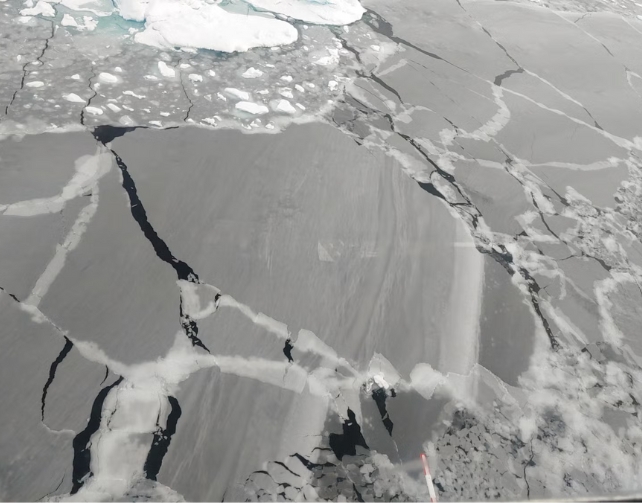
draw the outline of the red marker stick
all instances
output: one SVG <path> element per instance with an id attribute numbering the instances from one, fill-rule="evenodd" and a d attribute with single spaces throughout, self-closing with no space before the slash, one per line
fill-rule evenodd
<path id="1" fill-rule="evenodd" d="M 428 487 L 430 497 L 430 501 L 433 503 L 437 502 L 437 499 L 430 472 L 426 456 L 423 452 L 421 456 L 424 472 L 426 483 Z"/>

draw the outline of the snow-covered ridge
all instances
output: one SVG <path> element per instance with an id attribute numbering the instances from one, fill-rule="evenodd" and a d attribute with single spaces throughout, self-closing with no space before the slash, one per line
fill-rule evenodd
<path id="1" fill-rule="evenodd" d="M 207 49 L 226 52 L 245 51 L 255 47 L 270 47 L 290 44 L 298 39 L 297 29 L 285 20 L 277 19 L 275 15 L 315 24 L 343 25 L 358 21 L 365 11 L 357 0 L 328 0 L 319 2 L 311 0 L 251 0 L 244 4 L 223 4 L 218 0 L 115 0 L 115 5 L 120 15 L 125 19 L 145 23 L 145 29 L 136 35 L 135 41 L 162 48 L 183 47 Z"/>

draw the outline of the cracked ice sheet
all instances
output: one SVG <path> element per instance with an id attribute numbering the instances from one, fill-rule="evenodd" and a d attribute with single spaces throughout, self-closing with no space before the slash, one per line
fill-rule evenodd
<path id="1" fill-rule="evenodd" d="M 98 343 L 110 355 L 125 362 L 136 362 L 164 354 L 173 341 L 173 333 L 165 328 L 175 326 L 178 316 L 178 293 L 171 270 L 155 257 L 153 248 L 143 236 L 138 226 L 131 216 L 128 199 L 122 187 L 118 170 L 113 167 L 99 182 L 99 201 L 95 213 L 76 247 L 68 253 L 64 267 L 54 278 L 40 304 L 40 309 L 80 339 Z"/>
<path id="2" fill-rule="evenodd" d="M 50 373 L 50 366 L 64 346 L 64 338 L 48 324 L 34 324 L 30 318 L 6 292 L 0 292 L 0 315 L 3 321 L 0 375 L 3 384 L 0 394 L 2 405 L 0 416 L 5 427 L 0 435 L 0 449 L 3 454 L 3 468 L 0 472 L 0 496 L 6 500 L 37 500 L 57 489 L 61 492 L 68 491 L 71 483 L 72 440 L 76 432 L 84 428 L 93 399 L 104 376 L 104 368 L 86 361 L 73 350 L 59 367 L 54 384 L 49 388 L 45 413 L 45 423 L 41 422 L 41 395 Z M 15 470 L 16 463 L 21 467 Z"/>
<path id="3" fill-rule="evenodd" d="M 199 322 L 199 337 L 214 355 L 228 355 L 232 364 L 222 375 L 216 370 L 202 370 L 182 383 L 177 395 L 183 415 L 158 479 L 190 499 L 218 499 L 244 482 L 248 472 L 259 469 L 262 463 L 301 451 L 309 454 L 317 443 L 329 406 L 306 384 L 294 386 L 299 371 L 283 355 L 284 338 L 292 335 L 294 363 L 312 371 L 329 358 L 329 373 L 334 374 L 333 350 L 363 371 L 375 352 L 385 353 L 401 374 L 407 377 L 416 363 L 429 361 L 443 370 L 468 371 L 461 347 L 470 348 L 474 364 L 479 291 L 474 287 L 481 284 L 481 257 L 456 227 L 450 215 L 434 204 L 384 156 L 366 152 L 325 124 L 291 127 L 275 138 L 223 130 L 215 135 L 198 130 L 134 131 L 112 141 L 112 147 L 126 163 L 152 222 L 174 252 L 198 271 L 201 278 L 223 291 L 217 312 L 208 318 L 207 298 L 189 308 Z M 172 146 L 173 160 L 159 162 L 152 153 L 157 142 Z M 360 380 L 344 383 L 342 392 L 356 408 Z M 450 310 L 462 300 L 473 309 L 469 318 Z M 331 347 L 320 351 L 316 337 L 298 331 L 304 327 Z M 395 345 L 389 334 L 404 334 L 404 346 Z M 439 293 L 432 298 L 426 282 L 439 285 Z M 463 336 L 463 341 L 445 337 L 452 329 Z M 258 355 L 276 363 L 267 365 L 251 359 Z M 256 368 L 260 375 L 243 370 L 244 363 Z M 453 268 L 459 266 L 466 279 L 458 278 Z M 239 308 L 226 294 L 249 307 Z M 325 152 L 323 163 L 317 159 L 320 151 Z M 242 313 L 257 319 L 253 325 Z M 176 162 L 182 166 L 180 173 L 173 167 Z M 221 149 L 233 142 L 235 149 Z M 275 296 L 274 291 L 294 293 Z M 312 145 L 305 138 L 316 138 Z"/>
<path id="4" fill-rule="evenodd" d="M 592 94 L 590 107 L 565 85 L 597 67 L 592 60 L 603 63 L 606 51 L 589 37 L 577 40 L 574 26 L 562 20 L 571 40 L 582 45 L 584 61 L 576 73 L 573 59 L 566 68 L 556 61 L 555 82 L 548 85 L 550 92 L 522 98 L 550 114 L 553 126 L 561 117 L 610 141 L 598 152 L 589 152 L 593 159 L 583 158 L 586 140 L 566 149 L 556 148 L 555 158 L 570 156 L 583 162 L 552 160 L 541 167 L 514 158 L 498 140 L 517 135 L 525 122 L 512 121 L 512 111 L 519 112 L 509 91 L 499 92 L 488 79 L 472 75 L 464 70 L 448 69 L 449 90 L 460 82 L 486 82 L 487 87 L 477 95 L 509 119 L 496 122 L 486 136 L 457 130 L 460 111 L 446 110 L 453 123 L 435 138 L 435 129 L 407 122 L 419 115 L 410 111 L 419 104 L 410 78 L 406 85 L 397 78 L 393 87 L 404 98 L 405 106 L 383 104 L 365 93 L 357 96 L 363 103 L 342 114 L 352 113 L 352 122 L 346 121 L 345 132 L 373 146 L 379 146 L 392 154 L 404 141 L 389 132 L 392 123 L 393 131 L 428 131 L 427 138 L 415 138 L 431 155 L 433 161 L 463 188 L 494 232 L 492 239 L 513 240 L 502 232 L 518 234 L 509 248 L 542 287 L 536 298 L 545 306 L 546 316 L 564 340 L 560 354 L 546 350 L 540 324 L 532 341 L 535 349 L 529 370 L 518 377 L 509 367 L 496 372 L 523 389 L 498 394 L 491 407 L 464 406 L 453 414 L 447 431 L 433 436 L 434 444 L 425 448 L 435 453 L 431 467 L 443 498 L 523 498 L 532 496 L 637 490 L 634 473 L 639 469 L 638 382 L 640 369 L 638 347 L 617 325 L 630 327 L 635 315 L 626 315 L 615 304 L 629 285 L 635 285 L 640 271 L 634 267 L 639 258 L 634 206 L 640 202 L 638 155 L 639 146 L 634 143 L 638 125 L 626 120 L 616 136 L 611 122 L 601 133 L 581 108 L 607 110 L 613 100 L 609 92 Z M 575 387 L 576 379 L 596 377 L 595 389 L 609 388 L 606 397 L 618 388 L 610 376 L 631 375 L 625 389 L 632 394 L 618 402 L 605 404 L 582 385 Z M 525 44 L 522 31 L 519 39 L 501 40 L 510 54 L 535 47 L 525 71 L 549 61 L 547 53 L 538 49 L 538 44 Z M 443 75 L 446 64 L 439 57 L 453 58 L 446 47 L 422 73 L 426 80 Z M 475 12 L 505 13 L 504 4 L 474 2 Z M 606 207 L 585 200 L 569 186 L 560 195 L 553 193 L 564 184 L 576 185 Z M 374 3 L 375 11 L 386 12 L 389 20 L 404 10 L 394 5 Z M 408 173 L 423 181 L 426 174 L 413 162 L 422 155 L 415 155 L 412 162 L 406 159 Z M 637 95 L 624 92 L 625 99 L 617 105 L 637 110 Z M 406 65 L 392 65 L 388 73 L 378 75 L 388 84 Z M 463 195 L 452 194 L 453 183 L 438 194 L 462 204 Z M 490 237 L 473 220 L 478 247 Z M 389 97 L 390 91 L 384 85 L 374 86 L 376 95 Z M 376 110 L 367 110 L 368 105 L 390 114 L 387 121 L 380 120 Z M 453 204 L 452 208 L 470 225 L 469 214 Z M 403 33 L 404 20 L 399 16 L 393 33 Z M 502 30 L 529 23 L 525 16 L 518 24 L 503 23 Z M 584 470 L 555 471 L 581 462 Z M 489 116 L 475 111 L 479 121 L 491 125 Z M 577 89 L 591 95 L 590 86 L 575 82 Z M 587 463 L 608 458 L 607 464 L 594 463 L 585 476 Z M 510 76 L 501 83 L 506 90 L 513 89 Z M 627 84 L 624 71 L 614 89 Z M 508 160 L 492 157 L 501 148 Z M 612 473 L 612 464 L 631 471 Z M 512 187 L 507 201 L 503 196 L 503 187 Z M 538 16 L 554 16 L 549 11 L 537 10 Z M 471 448 L 475 448 L 475 463 L 470 464 Z M 483 437 L 489 442 L 479 455 Z M 511 5 L 510 18 L 520 10 Z M 608 157 L 613 155 L 621 157 L 614 164 Z M 579 440 L 585 449 L 572 449 Z M 625 345 L 614 351 L 613 341 Z M 589 446 L 596 434 L 601 442 Z M 486 35 L 478 30 L 471 40 Z M 479 142 L 488 143 L 491 148 L 475 146 Z M 361 120 L 372 129 L 356 126 Z M 520 346 L 529 334 L 520 334 Z M 403 42 L 410 52 L 420 51 Z M 480 355 L 487 362 L 488 350 Z M 501 208 L 491 201 L 501 199 Z M 600 177 L 613 179 L 601 184 Z M 495 256 L 499 266 L 507 264 Z M 559 108 L 560 99 L 569 102 Z M 463 150 L 459 138 L 466 138 Z M 484 65 L 483 58 L 473 65 Z"/>
<path id="5" fill-rule="evenodd" d="M 376 350 L 386 355 L 402 373 L 407 375 L 417 362 L 439 363 L 435 345 L 448 331 L 445 324 L 457 320 L 449 294 L 476 297 L 473 278 L 481 269 L 481 263 L 472 266 L 470 284 L 453 291 L 453 243 L 467 240 L 455 230 L 451 216 L 439 205 L 425 200 L 422 192 L 394 168 L 395 163 L 385 156 L 363 152 L 350 140 L 326 125 L 291 126 L 278 137 L 246 135 L 228 130 L 212 136 L 200 130 L 175 130 L 159 133 L 137 130 L 113 141 L 113 147 L 128 165 L 141 197 L 160 235 L 167 236 L 169 248 L 198 271 L 204 280 L 259 311 L 290 325 L 295 332 L 300 328 L 310 329 L 345 357 L 365 364 Z M 410 333 L 407 343 L 415 350 L 400 347 L 386 335 L 391 333 Z M 166 157 L 160 162 L 157 142 L 174 145 L 171 160 Z M 458 248 L 464 264 L 475 249 Z M 274 291 L 297 292 L 291 299 L 273 295 Z M 316 156 L 328 145 L 333 145 L 321 163 Z M 439 285 L 438 298 L 432 298 L 429 285 Z M 174 190 L 178 186 L 189 188 L 190 198 L 184 190 Z M 238 147 L 224 150 L 230 143 Z M 206 340 L 216 335 L 202 334 Z M 188 214 L 190 225 L 184 225 Z"/>
<path id="6" fill-rule="evenodd" d="M 642 135 L 642 113 L 639 106 L 632 107 L 631 103 L 640 103 L 640 98 L 628 84 L 623 64 L 608 53 L 600 43 L 582 31 L 580 22 L 578 26 L 546 9 L 516 5 L 487 4 L 472 2 L 467 8 L 494 34 L 498 41 L 512 48 L 512 54 L 520 64 L 549 81 L 557 88 L 581 102 L 592 114 L 601 126 L 616 135 L 626 137 Z M 574 51 L 575 56 L 572 67 L 565 56 L 565 46 Z M 528 47 L 521 45 L 526 37 L 530 41 Z M 548 37 L 539 36 L 545 28 Z"/>

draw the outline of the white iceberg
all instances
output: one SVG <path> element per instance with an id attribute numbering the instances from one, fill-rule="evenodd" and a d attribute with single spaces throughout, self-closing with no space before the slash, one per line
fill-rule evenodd
<path id="1" fill-rule="evenodd" d="M 217 5 L 205 3 L 200 0 L 151 0 L 147 3 L 136 0 L 118 0 L 117 5 L 123 18 L 145 22 L 145 30 L 136 34 L 135 38 L 137 42 L 161 48 L 181 47 L 207 49 L 225 52 L 243 52 L 256 47 L 269 47 L 289 44 L 297 40 L 298 32 L 293 26 L 286 22 L 262 15 L 245 15 L 229 12 Z"/>

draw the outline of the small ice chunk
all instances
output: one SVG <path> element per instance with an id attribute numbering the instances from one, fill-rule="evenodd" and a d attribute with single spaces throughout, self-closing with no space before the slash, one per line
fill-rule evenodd
<path id="1" fill-rule="evenodd" d="M 130 90 L 126 90 L 122 92 L 124 93 L 122 94 L 127 95 L 140 99 L 146 98 L 144 97 L 146 96 L 137 94 Z"/>
<path id="2" fill-rule="evenodd" d="M 174 69 L 174 68 L 169 67 L 165 62 L 161 61 L 158 62 L 158 67 L 161 74 L 163 76 L 167 78 L 171 78 L 175 77 L 176 73 Z"/>
<path id="3" fill-rule="evenodd" d="M 263 75 L 262 71 L 253 67 L 251 67 L 245 71 L 242 75 L 243 79 L 244 78 L 252 79 L 261 77 Z"/>
<path id="4" fill-rule="evenodd" d="M 203 77 L 201 75 L 192 73 L 188 77 L 190 81 L 195 82 L 201 82 L 203 81 Z"/>
<path id="5" fill-rule="evenodd" d="M 149 120 L 149 124 L 153 125 L 160 128 L 162 127 L 162 123 L 159 121 L 155 120 L 151 120 L 150 122 Z"/>
<path id="6" fill-rule="evenodd" d="M 309 82 L 305 82 L 305 85 L 312 89 L 313 89 L 317 86 L 313 83 Z"/>
<path id="7" fill-rule="evenodd" d="M 250 94 L 244 91 L 234 88 L 225 88 L 224 90 L 227 94 L 240 100 L 248 101 L 250 98 Z"/>
<path id="8" fill-rule="evenodd" d="M 103 114 L 103 110 L 100 108 L 91 106 L 87 106 L 86 108 L 85 106 L 85 110 L 92 115 L 94 115 L 98 116 Z"/>
<path id="9" fill-rule="evenodd" d="M 144 79 L 152 81 L 156 81 L 159 79 L 155 76 L 151 75 L 144 75 Z"/>
<path id="10" fill-rule="evenodd" d="M 64 14 L 62 19 L 61 21 L 61 25 L 64 26 L 78 27 L 78 24 L 74 18 L 68 14 Z"/>
<path id="11" fill-rule="evenodd" d="M 380 46 L 378 45 L 371 45 L 370 48 L 375 51 L 378 52 L 380 51 Z"/>
<path id="12" fill-rule="evenodd" d="M 305 92 L 305 89 L 299 84 L 297 84 L 294 86 L 297 91 L 301 92 Z"/>
<path id="13" fill-rule="evenodd" d="M 166 112 L 160 112 L 160 115 L 164 117 L 166 117 L 170 116 L 170 113 Z"/>
<path id="14" fill-rule="evenodd" d="M 314 61 L 313 60 L 313 64 L 323 66 L 328 66 L 337 64 L 339 61 L 339 50 L 331 48 L 327 48 L 328 55 L 319 58 Z"/>
<path id="15" fill-rule="evenodd" d="M 186 63 L 183 63 L 179 65 L 181 69 L 186 69 L 191 67 L 192 66 Z"/>
<path id="16" fill-rule="evenodd" d="M 296 110 L 291 104 L 288 100 L 279 100 L 276 105 L 275 109 L 277 112 L 281 112 L 289 114 L 293 114 L 296 113 Z"/>
<path id="17" fill-rule="evenodd" d="M 93 17 L 89 16 L 83 16 L 84 25 L 80 26 L 79 25 L 79 29 L 89 31 L 93 31 L 96 27 L 98 23 Z"/>
<path id="18" fill-rule="evenodd" d="M 218 123 L 217 122 L 216 119 L 212 118 L 205 118 L 201 121 L 214 126 Z"/>
<path id="19" fill-rule="evenodd" d="M 265 66 L 269 68 L 275 68 L 275 65 L 273 64 L 266 63 Z"/>
<path id="20" fill-rule="evenodd" d="M 306 107 L 299 103 L 295 103 L 297 104 L 295 105 L 303 111 L 307 110 L 306 109 Z"/>
<path id="21" fill-rule="evenodd" d="M 133 126 L 136 124 L 135 123 L 128 115 L 124 115 L 119 118 L 119 123 L 125 126 Z"/>
<path id="22" fill-rule="evenodd" d="M 285 81 L 286 82 L 291 82 L 293 79 L 293 77 L 289 75 L 283 75 L 285 76 L 281 76 L 281 80 Z"/>
<path id="23" fill-rule="evenodd" d="M 217 93 L 217 97 L 219 100 L 226 101 L 227 101 L 227 98 L 219 92 Z"/>
<path id="24" fill-rule="evenodd" d="M 123 72 L 122 68 L 117 66 L 117 67 L 114 68 L 114 71 L 118 73 L 122 73 Z"/>
<path id="25" fill-rule="evenodd" d="M 24 84 L 28 87 L 39 88 L 44 86 L 44 83 L 41 81 L 34 81 Z"/>
<path id="26" fill-rule="evenodd" d="M 265 105 L 257 104 L 252 102 L 244 101 L 239 101 L 235 106 L 236 109 L 255 115 L 260 115 L 268 113 L 269 109 Z"/>
<path id="27" fill-rule="evenodd" d="M 107 106 L 108 108 L 114 112 L 120 112 L 121 110 L 121 108 L 116 105 L 112 103 L 108 103 Z"/>
<path id="28" fill-rule="evenodd" d="M 77 103 L 84 103 L 87 101 L 74 93 L 71 93 L 63 95 L 63 99 L 70 102 Z"/>
<path id="29" fill-rule="evenodd" d="M 290 88 L 282 88 L 279 90 L 279 94 L 284 97 L 287 98 L 291 99 L 293 98 L 293 94 Z"/>
<path id="30" fill-rule="evenodd" d="M 332 80 L 331 79 L 328 83 L 328 88 L 332 91 L 336 90 L 338 88 L 338 84 L 336 81 Z"/>
<path id="31" fill-rule="evenodd" d="M 270 92 L 266 89 L 261 90 L 257 91 L 257 94 L 264 95 L 270 94 L 268 93 Z"/>
<path id="32" fill-rule="evenodd" d="M 213 70 L 209 70 L 208 73 L 208 75 L 212 77 L 216 76 L 216 72 Z"/>
<path id="33" fill-rule="evenodd" d="M 79 74 L 75 74 L 70 77 L 70 78 L 76 80 L 80 80 L 81 78 Z"/>
<path id="34" fill-rule="evenodd" d="M 101 72 L 98 76 L 100 82 L 114 84 L 112 83 L 117 83 L 119 82 L 119 78 L 109 73 L 105 72 Z"/>

